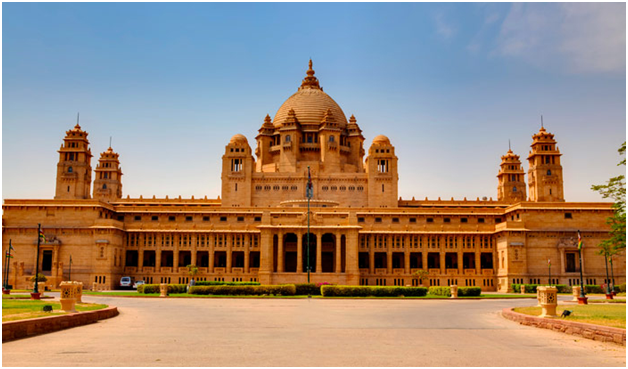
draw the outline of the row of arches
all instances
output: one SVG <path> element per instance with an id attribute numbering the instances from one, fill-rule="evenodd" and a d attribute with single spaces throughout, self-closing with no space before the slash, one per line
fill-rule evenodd
<path id="1" fill-rule="evenodd" d="M 300 273 L 307 273 L 308 264 L 312 273 L 345 273 L 346 269 L 346 236 L 327 233 L 320 235 L 309 233 L 309 254 L 308 251 L 308 234 L 306 233 L 300 236 L 294 233 L 285 233 L 287 234 L 273 236 L 273 272 Z"/>

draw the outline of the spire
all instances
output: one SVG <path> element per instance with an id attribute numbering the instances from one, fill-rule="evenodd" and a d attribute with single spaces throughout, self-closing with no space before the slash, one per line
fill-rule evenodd
<path id="1" fill-rule="evenodd" d="M 315 72 L 312 68 L 313 66 L 312 60 L 310 58 L 309 63 L 309 68 L 306 72 L 307 76 L 303 79 L 301 87 L 298 89 L 309 88 L 316 89 L 320 89 L 322 90 L 316 77 L 314 76 Z"/>
<path id="2" fill-rule="evenodd" d="M 508 153 L 512 153 L 511 146 L 511 142 L 509 138 L 508 142 L 509 140 L 509 149 Z"/>

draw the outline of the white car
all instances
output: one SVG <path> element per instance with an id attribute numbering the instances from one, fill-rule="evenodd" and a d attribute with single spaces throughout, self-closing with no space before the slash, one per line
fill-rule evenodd
<path id="1" fill-rule="evenodd" d="M 131 288 L 133 281 L 131 277 L 129 276 L 123 276 L 120 281 L 120 287 L 124 289 L 125 288 Z"/>
<path id="2" fill-rule="evenodd" d="M 145 283 L 145 281 L 141 280 L 136 281 L 133 285 L 133 289 L 137 289 L 140 285 L 144 285 Z"/>

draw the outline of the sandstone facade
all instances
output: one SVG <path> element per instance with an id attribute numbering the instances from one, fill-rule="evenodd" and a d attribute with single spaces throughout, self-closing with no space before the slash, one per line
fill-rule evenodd
<path id="1" fill-rule="evenodd" d="M 534 135 L 529 156 L 528 186 L 518 155 L 509 150 L 498 169 L 498 200 L 403 200 L 397 197 L 398 163 L 394 147 L 386 136 L 377 136 L 365 152 L 364 140 L 354 115 L 347 120 L 340 106 L 321 88 L 311 64 L 299 90 L 280 107 L 273 120 L 268 115 L 259 130 L 254 151 L 244 136 L 236 134 L 226 146 L 222 161 L 222 193 L 220 199 L 123 198 L 119 155 L 110 148 L 101 154 L 91 195 L 91 155 L 87 134 L 79 125 L 67 132 L 60 151 L 55 199 L 45 200 L 5 200 L 3 207 L 3 250 L 7 250 L 10 239 L 15 249 L 9 279 L 14 288 L 26 288 L 35 271 L 38 222 L 47 238 L 40 248 L 40 268 L 54 287 L 68 277 L 70 254 L 73 261 L 71 279 L 114 289 L 125 274 L 150 283 L 188 283 L 187 264 L 199 266 L 198 280 L 255 281 L 274 284 L 307 282 L 308 255 L 308 219 L 306 189 L 309 168 L 313 189 L 310 211 L 309 260 L 312 281 L 358 285 L 421 285 L 414 272 L 421 269 L 430 271 L 424 285 L 478 286 L 487 291 L 507 291 L 512 283 L 548 283 L 547 259 L 552 259 L 552 283 L 579 284 L 579 262 L 576 242 L 578 229 L 584 238 L 583 265 L 585 284 L 602 284 L 605 279 L 604 257 L 596 255 L 597 245 L 609 235 L 605 219 L 612 215 L 611 203 L 581 203 L 564 201 L 561 156 L 553 135 L 543 128 Z M 625 284 L 625 255 L 614 259 L 615 282 Z"/>

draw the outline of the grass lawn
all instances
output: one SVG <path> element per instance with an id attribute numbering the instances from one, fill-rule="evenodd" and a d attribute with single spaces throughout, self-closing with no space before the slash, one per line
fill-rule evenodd
<path id="1" fill-rule="evenodd" d="M 16 320 L 29 319 L 54 315 L 62 315 L 67 313 L 60 311 L 61 307 L 60 302 L 31 300 L 7 299 L 2 299 L 2 320 L 3 322 Z M 76 311 L 88 311 L 102 309 L 107 307 L 107 305 L 101 304 L 93 304 L 84 303 L 80 304 L 76 304 Z M 49 313 L 43 311 L 43 305 L 51 305 L 54 311 Z"/>
<path id="2" fill-rule="evenodd" d="M 557 315 L 562 314 L 563 310 L 572 310 L 571 315 L 565 318 L 556 318 L 556 319 L 601 325 L 611 327 L 626 329 L 626 307 L 622 304 L 596 304 L 592 305 L 559 305 L 557 308 Z M 541 315 L 541 307 L 518 307 L 513 310 L 519 313 L 536 316 Z"/>

